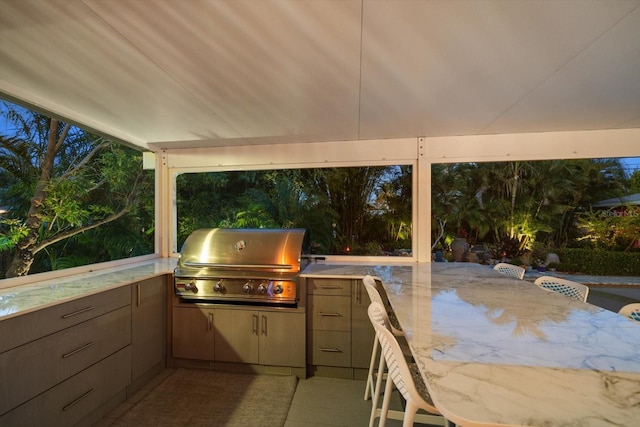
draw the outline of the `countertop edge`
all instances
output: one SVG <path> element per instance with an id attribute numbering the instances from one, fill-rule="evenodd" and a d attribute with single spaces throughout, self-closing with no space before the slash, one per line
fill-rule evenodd
<path id="1" fill-rule="evenodd" d="M 56 278 L 49 280 L 41 280 L 26 284 L 0 289 L 0 321 L 27 314 L 61 304 L 107 291 L 151 278 L 171 274 L 176 262 L 176 258 L 158 258 L 148 260 Z M 92 281 L 92 285 L 86 287 L 77 284 L 88 279 Z M 17 298 L 24 299 L 21 303 L 14 304 L 14 308 L 7 306 Z M 24 308 L 15 307 L 21 304 Z"/>

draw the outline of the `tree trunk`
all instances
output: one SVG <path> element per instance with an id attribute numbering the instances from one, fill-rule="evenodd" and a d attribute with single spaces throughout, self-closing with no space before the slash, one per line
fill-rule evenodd
<path id="1" fill-rule="evenodd" d="M 28 229 L 27 235 L 19 240 L 16 246 L 16 251 L 6 273 L 7 278 L 27 275 L 33 263 L 38 243 L 40 226 L 42 225 L 42 205 L 46 195 L 46 188 L 50 181 L 54 165 L 54 161 L 66 136 L 69 127 L 68 124 L 57 140 L 59 122 L 52 118 L 49 130 L 48 144 L 41 167 L 41 172 L 39 180 L 34 192 L 27 218 L 25 223 Z"/>

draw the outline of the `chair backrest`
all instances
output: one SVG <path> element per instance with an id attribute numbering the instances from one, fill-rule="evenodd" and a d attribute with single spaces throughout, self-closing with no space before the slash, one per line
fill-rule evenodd
<path id="1" fill-rule="evenodd" d="M 372 303 L 373 302 L 377 302 L 384 306 L 384 303 L 375 283 L 375 279 L 369 275 L 363 277 L 362 281 Z"/>
<path id="2" fill-rule="evenodd" d="M 398 390 L 406 400 L 410 400 L 416 402 L 424 401 L 431 406 L 430 412 L 439 413 L 427 392 L 426 396 L 419 393 L 414 382 L 411 372 L 399 344 L 394 336 L 385 323 L 385 311 L 383 306 L 376 302 L 372 302 L 369 306 L 368 313 L 371 322 L 374 328 L 381 347 L 383 356 L 387 365 L 388 371 L 388 377 L 392 379 Z"/>
<path id="3" fill-rule="evenodd" d="M 557 277 L 547 276 L 542 276 L 535 280 L 534 284 L 546 289 L 586 302 L 589 290 L 589 289 L 586 285 Z"/>
<path id="4" fill-rule="evenodd" d="M 524 277 L 525 269 L 519 266 L 511 264 L 505 263 L 499 263 L 494 266 L 494 270 L 506 275 L 517 278 L 522 280 Z"/>
<path id="5" fill-rule="evenodd" d="M 635 321 L 640 323 L 640 303 L 631 303 L 624 306 L 620 309 L 618 313 Z"/>
<path id="6" fill-rule="evenodd" d="M 386 309 L 386 305 L 384 301 L 377 288 L 375 280 L 371 275 L 367 275 L 362 279 L 365 288 L 370 298 L 371 302 L 375 302 L 382 306 L 384 310 L 385 321 L 387 325 L 390 325 L 390 329 L 393 334 L 398 335 L 403 334 L 395 316 L 391 320 L 391 316 Z"/>

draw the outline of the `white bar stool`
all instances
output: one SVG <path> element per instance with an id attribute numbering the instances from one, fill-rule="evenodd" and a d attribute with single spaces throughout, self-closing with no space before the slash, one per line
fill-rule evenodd
<path id="1" fill-rule="evenodd" d="M 364 396 L 364 400 L 368 400 L 374 394 L 374 378 L 376 377 L 375 368 L 375 362 L 378 356 L 379 342 L 377 338 L 374 338 L 374 340 L 365 390 Z M 376 283 L 372 276 L 368 275 L 361 279 L 372 303 L 373 302 L 377 302 L 384 308 L 385 304 L 377 288 Z M 394 335 L 399 337 L 404 336 L 404 334 L 394 315 L 388 311 L 385 311 L 389 320 L 390 329 Z M 411 357 L 411 352 L 407 345 L 405 345 L 403 351 L 409 357 Z M 374 407 L 377 402 L 377 396 L 375 396 L 374 403 Z"/>
<path id="2" fill-rule="evenodd" d="M 581 301 L 586 302 L 589 290 L 589 288 L 585 285 L 580 283 L 557 277 L 549 276 L 542 276 L 535 280 L 534 284 L 538 286 L 570 297 Z"/>
<path id="3" fill-rule="evenodd" d="M 494 270 L 499 272 L 508 276 L 517 278 L 521 280 L 524 279 L 525 269 L 519 266 L 507 263 L 499 263 L 494 266 Z"/>
<path id="4" fill-rule="evenodd" d="M 440 425 L 444 427 L 449 427 L 454 425 L 442 416 L 435 406 L 419 371 L 416 367 L 412 370 L 406 361 L 402 350 L 390 328 L 386 311 L 378 302 L 372 302 L 368 309 L 369 317 L 374 328 L 382 350 L 382 355 L 379 366 L 381 371 L 386 363 L 388 369 L 388 379 L 385 386 L 384 397 L 380 417 L 379 427 L 384 427 L 387 418 L 403 419 L 403 427 L 413 426 L 414 421 L 432 425 Z M 405 412 L 389 410 L 392 388 L 394 384 L 406 402 Z M 379 395 L 382 379 L 379 374 L 376 383 L 375 396 Z M 372 427 L 377 407 L 373 406 L 369 425 Z M 416 414 L 419 409 L 425 410 L 429 414 Z M 401 413 L 401 418 L 396 417 Z"/>
<path id="5" fill-rule="evenodd" d="M 630 303 L 620 308 L 618 313 L 630 319 L 640 323 L 640 303 Z"/>

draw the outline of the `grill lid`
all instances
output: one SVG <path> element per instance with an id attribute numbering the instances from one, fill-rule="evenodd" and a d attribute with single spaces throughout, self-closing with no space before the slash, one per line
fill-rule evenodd
<path id="1" fill-rule="evenodd" d="M 244 271 L 249 270 L 275 274 L 279 276 L 296 275 L 301 269 L 301 258 L 307 239 L 307 229 L 240 229 L 204 228 L 194 231 L 184 242 L 175 272 L 176 277 L 209 277 L 219 276 L 223 272 Z"/>

